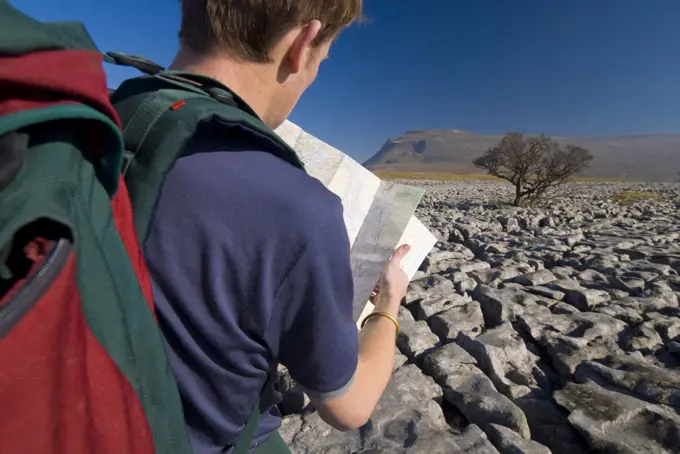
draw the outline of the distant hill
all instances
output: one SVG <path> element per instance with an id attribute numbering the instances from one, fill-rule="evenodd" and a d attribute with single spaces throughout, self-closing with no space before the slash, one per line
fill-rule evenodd
<path id="1" fill-rule="evenodd" d="M 472 163 L 474 159 L 499 142 L 502 135 L 480 135 L 465 131 L 449 129 L 410 131 L 401 137 L 388 140 L 378 152 L 363 164 L 371 170 L 425 172 L 482 173 Z M 649 181 L 672 181 L 677 179 L 677 175 L 680 170 L 680 134 L 660 134 L 656 135 L 639 135 L 593 138 L 554 138 L 562 144 L 570 143 L 586 148 L 595 156 L 589 168 L 580 175 L 594 177 L 630 179 Z"/>

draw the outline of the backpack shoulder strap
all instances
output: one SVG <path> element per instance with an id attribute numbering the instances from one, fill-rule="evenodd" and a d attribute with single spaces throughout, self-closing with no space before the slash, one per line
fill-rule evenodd
<path id="1" fill-rule="evenodd" d="M 158 70 L 159 66 L 146 61 L 138 65 L 139 57 L 124 62 L 147 72 L 147 75 L 125 81 L 110 97 L 121 119 L 126 150 L 124 159 L 123 172 L 129 190 L 135 216 L 135 226 L 141 243 L 146 239 L 147 230 L 164 177 L 179 157 L 188 152 L 187 144 L 201 137 L 209 136 L 227 142 L 236 130 L 249 133 L 253 138 L 254 145 L 304 170 L 304 166 L 293 149 L 275 133 L 263 123 L 246 103 L 222 84 L 209 78 L 197 75 L 172 71 Z M 119 58 L 118 63 L 122 54 L 112 54 Z"/>

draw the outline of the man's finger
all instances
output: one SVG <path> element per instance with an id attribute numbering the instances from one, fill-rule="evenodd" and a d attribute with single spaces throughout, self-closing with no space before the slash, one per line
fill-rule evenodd
<path id="1" fill-rule="evenodd" d="M 398 258 L 402 258 L 409 252 L 411 248 L 409 244 L 405 244 L 400 246 L 394 251 L 393 256 L 393 257 Z"/>

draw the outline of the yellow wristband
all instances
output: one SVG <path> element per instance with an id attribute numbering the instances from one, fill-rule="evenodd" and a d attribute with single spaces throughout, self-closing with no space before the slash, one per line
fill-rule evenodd
<path id="1" fill-rule="evenodd" d="M 369 314 L 362 322 L 360 327 L 363 328 L 366 323 L 373 317 L 383 317 L 389 319 L 395 325 L 396 331 L 395 338 L 399 336 L 400 331 L 400 327 L 398 322 L 396 318 L 390 314 L 386 312 L 378 311 L 374 311 Z"/>

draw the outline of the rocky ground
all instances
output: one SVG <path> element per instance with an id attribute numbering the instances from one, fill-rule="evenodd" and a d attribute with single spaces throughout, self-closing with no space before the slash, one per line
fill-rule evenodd
<path id="1" fill-rule="evenodd" d="M 369 423 L 360 430 L 342 433 L 326 426 L 284 372 L 282 386 L 286 391 L 282 409 L 286 414 L 281 431 L 294 453 L 540 453 L 573 454 L 597 452 L 616 453 L 680 453 L 680 185 L 572 184 L 544 208 L 518 209 L 501 203 L 511 198 L 509 188 L 499 182 L 421 183 L 428 190 L 417 215 L 441 239 L 410 286 L 400 317 L 401 329 L 393 378 Z M 653 193 L 662 197 L 629 203 L 613 202 L 612 196 L 623 191 Z"/>

